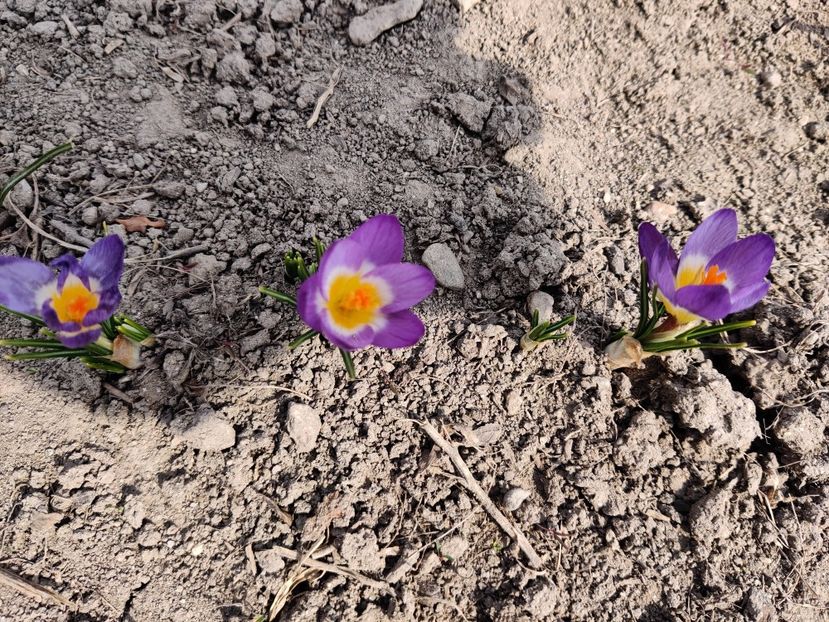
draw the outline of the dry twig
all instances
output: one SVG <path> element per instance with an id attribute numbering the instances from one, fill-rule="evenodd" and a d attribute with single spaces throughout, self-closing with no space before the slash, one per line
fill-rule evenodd
<path id="1" fill-rule="evenodd" d="M 325 90 L 320 96 L 317 101 L 313 112 L 306 125 L 309 129 L 315 125 L 319 118 L 319 116 L 324 105 L 333 94 L 335 88 L 340 79 L 342 72 L 342 68 L 338 67 L 333 73 Z"/>
<path id="2" fill-rule="evenodd" d="M 466 487 L 474 496 L 500 527 L 505 532 L 516 541 L 519 547 L 526 556 L 534 569 L 540 569 L 543 564 L 542 560 L 521 530 L 504 515 L 477 482 L 463 459 L 454 445 L 441 435 L 439 431 L 429 422 L 425 420 L 417 422 L 428 436 L 446 453 L 461 476 Z"/>
<path id="3" fill-rule="evenodd" d="M 0 567 L 0 584 L 5 585 L 15 590 L 24 595 L 38 599 L 45 598 L 74 610 L 75 606 L 72 602 L 52 590 L 37 584 L 7 569 Z"/>

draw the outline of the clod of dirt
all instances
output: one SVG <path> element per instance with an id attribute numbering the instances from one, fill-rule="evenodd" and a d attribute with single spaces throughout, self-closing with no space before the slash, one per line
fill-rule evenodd
<path id="1" fill-rule="evenodd" d="M 343 537 L 340 553 L 349 566 L 355 570 L 369 572 L 380 572 L 385 566 L 385 557 L 380 553 L 376 534 L 370 529 L 366 528 L 354 533 L 347 533 Z"/>
<path id="2" fill-rule="evenodd" d="M 689 522 L 691 534 L 697 545 L 707 550 L 718 540 L 728 538 L 732 532 L 732 526 L 729 516 L 729 507 L 732 496 L 732 491 L 721 487 L 710 492 L 694 504 L 689 515 Z"/>
<path id="3" fill-rule="evenodd" d="M 557 600 L 557 594 L 554 586 L 544 579 L 538 579 L 524 591 L 524 597 L 526 602 L 525 609 L 535 620 L 547 619 L 553 614 Z"/>
<path id="4" fill-rule="evenodd" d="M 637 413 L 632 417 L 628 426 L 617 443 L 613 457 L 616 464 L 627 471 L 630 476 L 637 477 L 644 476 L 652 469 L 665 462 L 667 458 L 659 443 L 660 437 L 669 434 L 669 427 L 666 421 L 648 410 Z"/>
<path id="5" fill-rule="evenodd" d="M 802 408 L 783 413 L 779 418 L 774 427 L 774 433 L 786 449 L 800 456 L 805 456 L 815 453 L 821 448 L 823 441 L 824 424 L 820 419 L 806 409 Z"/>
<path id="6" fill-rule="evenodd" d="M 399 0 L 396 2 L 372 8 L 364 14 L 353 18 L 348 29 L 349 38 L 354 45 L 362 46 L 372 42 L 382 33 L 417 16 L 423 5 L 423 0 Z"/>
<path id="7" fill-rule="evenodd" d="M 288 407 L 286 422 L 286 427 L 289 435 L 296 445 L 297 451 L 304 453 L 312 451 L 316 447 L 317 438 L 321 429 L 321 419 L 315 410 L 309 406 L 301 403 L 291 403 Z"/>
<path id="8" fill-rule="evenodd" d="M 524 224 L 523 219 L 508 236 L 501 251 L 497 257 L 497 265 L 504 295 L 521 295 L 529 289 L 536 289 L 546 284 L 557 284 L 560 279 L 560 274 L 567 264 L 568 260 L 560 244 L 546 232 L 540 231 L 527 235 L 523 230 Z"/>
<path id="9" fill-rule="evenodd" d="M 219 62 L 216 67 L 216 77 L 220 82 L 243 83 L 247 82 L 250 76 L 251 67 L 249 62 L 245 57 L 243 51 L 234 51 L 224 56 Z"/>
<path id="10" fill-rule="evenodd" d="M 232 425 L 219 415 L 208 405 L 202 405 L 197 412 L 190 426 L 179 434 L 180 438 L 190 447 L 205 451 L 219 451 L 233 447 L 236 441 L 236 433 Z"/>
<path id="11" fill-rule="evenodd" d="M 116 77 L 135 80 L 138 76 L 138 71 L 134 64 L 129 60 L 123 57 L 119 57 L 113 60 L 113 72 Z"/>
<path id="12" fill-rule="evenodd" d="M 219 261 L 215 256 L 202 253 L 199 253 L 192 258 L 191 263 L 192 267 L 189 274 L 189 280 L 192 286 L 204 282 L 208 282 L 224 270 L 227 262 Z"/>
<path id="13" fill-rule="evenodd" d="M 510 511 L 516 511 L 530 495 L 530 492 L 520 487 L 513 487 L 504 494 L 503 503 L 504 508 Z"/>
<path id="14" fill-rule="evenodd" d="M 481 0 L 453 0 L 453 3 L 460 9 L 462 13 L 464 13 L 469 10 L 477 4 Z"/>
<path id="15" fill-rule="evenodd" d="M 749 593 L 747 601 L 744 610 L 745 617 L 750 622 L 775 622 L 779 619 L 772 599 L 768 593 L 759 588 L 753 587 Z"/>
<path id="16" fill-rule="evenodd" d="M 829 123 L 821 122 L 809 122 L 804 128 L 805 133 L 810 139 L 821 142 L 826 142 L 829 137 Z"/>
<path id="17" fill-rule="evenodd" d="M 483 133 L 483 138 L 491 143 L 495 144 L 500 149 L 505 151 L 518 144 L 522 137 L 522 124 L 518 109 L 514 106 L 496 106 L 492 110 L 487 119 Z"/>
<path id="18" fill-rule="evenodd" d="M 447 245 L 443 243 L 436 243 L 429 246 L 424 252 L 422 258 L 423 262 L 432 272 L 437 282 L 444 287 L 451 289 L 460 290 L 464 288 L 465 281 L 463 272 L 455 255 Z"/>
<path id="19" fill-rule="evenodd" d="M 532 292 L 528 295 L 526 304 L 528 313 L 531 318 L 537 310 L 539 322 L 550 321 L 553 315 L 555 300 L 551 295 L 543 291 L 538 290 Z"/>
<path id="20" fill-rule="evenodd" d="M 12 203 L 18 208 L 26 210 L 32 207 L 34 203 L 34 193 L 32 187 L 27 180 L 23 179 L 12 190 L 8 196 Z"/>
<path id="21" fill-rule="evenodd" d="M 488 118 L 492 107 L 492 103 L 488 101 L 481 101 L 470 95 L 462 93 L 454 93 L 448 97 L 448 107 L 453 114 L 462 125 L 472 132 L 479 133 L 484 129 L 484 125 Z"/>
<path id="22" fill-rule="evenodd" d="M 269 17 L 277 24 L 283 26 L 288 26 L 297 22 L 302 18 L 303 6 L 301 0 L 278 0 L 274 5 Z"/>
<path id="23" fill-rule="evenodd" d="M 774 68 L 768 68 L 758 74 L 758 78 L 761 84 L 765 87 L 771 89 L 777 88 L 782 85 L 782 76 L 779 71 Z"/>
<path id="24" fill-rule="evenodd" d="M 700 432 L 699 457 L 717 461 L 725 458 L 725 453 L 746 451 L 760 432 L 754 403 L 746 397 L 734 391 L 727 378 L 714 369 L 709 361 L 694 370 L 694 374 L 668 382 L 664 390 L 667 405 L 677 415 L 682 426 Z M 701 451 L 707 447 L 711 452 Z"/>

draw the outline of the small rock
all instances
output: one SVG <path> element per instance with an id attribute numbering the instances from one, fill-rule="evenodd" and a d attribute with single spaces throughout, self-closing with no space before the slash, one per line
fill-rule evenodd
<path id="1" fill-rule="evenodd" d="M 302 18 L 303 6 L 301 0 L 278 0 L 274 5 L 270 15 L 271 19 L 279 25 L 287 26 L 297 22 Z"/>
<path id="2" fill-rule="evenodd" d="M 526 499 L 530 496 L 530 492 L 520 487 L 513 487 L 504 494 L 503 501 L 504 508 L 510 511 L 514 511 L 518 509 Z"/>
<path id="3" fill-rule="evenodd" d="M 36 23 L 30 27 L 31 31 L 35 34 L 44 37 L 53 35 L 57 30 L 59 26 L 57 22 L 51 21 L 42 21 Z"/>
<path id="4" fill-rule="evenodd" d="M 261 88 L 256 88 L 251 95 L 254 109 L 258 112 L 264 112 L 270 110 L 273 106 L 275 102 L 275 98 L 267 91 Z"/>
<path id="5" fill-rule="evenodd" d="M 246 83 L 250 76 L 250 63 L 245 57 L 242 51 L 237 50 L 227 54 L 216 66 L 216 76 L 219 81 L 223 83 L 229 82 L 234 83 Z"/>
<path id="6" fill-rule="evenodd" d="M 462 13 L 466 12 L 476 5 L 481 0 L 453 0 L 453 3 L 460 9 Z"/>
<path id="7" fill-rule="evenodd" d="M 427 161 L 438 154 L 439 150 L 439 145 L 437 141 L 430 139 L 422 139 L 415 144 L 414 153 L 417 158 L 422 161 Z"/>
<path id="8" fill-rule="evenodd" d="M 463 125 L 469 130 L 476 133 L 480 133 L 483 129 L 486 121 L 489 116 L 491 108 L 491 103 L 479 101 L 473 96 L 461 93 L 456 93 L 449 96 L 448 101 L 449 108 L 458 120 Z"/>
<path id="9" fill-rule="evenodd" d="M 689 515 L 689 524 L 692 537 L 698 545 L 709 549 L 715 542 L 729 537 L 733 530 L 728 511 L 732 496 L 731 491 L 721 488 L 712 491 L 703 497 L 692 506 Z"/>
<path id="10" fill-rule="evenodd" d="M 317 438 L 321 429 L 321 419 L 314 409 L 304 404 L 298 403 L 291 403 L 288 407 L 286 423 L 288 433 L 295 443 L 298 451 L 304 453 L 315 449 Z"/>
<path id="11" fill-rule="evenodd" d="M 759 588 L 755 587 L 750 590 L 744 610 L 746 619 L 750 622 L 777 622 L 778 616 L 772 598 L 768 593 Z"/>
<path id="12" fill-rule="evenodd" d="M 8 196 L 9 198 L 15 206 L 23 210 L 27 210 L 33 206 L 34 202 L 34 193 L 32 187 L 27 180 L 23 179 L 15 186 Z"/>
<path id="13" fill-rule="evenodd" d="M 29 15 L 33 14 L 35 12 L 38 0 L 15 0 L 11 3 L 10 7 L 18 13 Z"/>
<path id="14" fill-rule="evenodd" d="M 113 72 L 116 77 L 127 79 L 136 79 L 138 76 L 138 71 L 135 65 L 129 60 L 120 56 L 113 61 Z"/>
<path id="15" fill-rule="evenodd" d="M 774 427 L 774 434 L 786 448 L 796 454 L 803 456 L 815 453 L 821 448 L 823 439 L 824 425 L 820 419 L 804 408 L 784 412 L 779 418 Z"/>
<path id="16" fill-rule="evenodd" d="M 423 0 L 397 0 L 399 1 L 372 8 L 364 14 L 353 18 L 348 29 L 349 38 L 354 45 L 362 46 L 372 42 L 382 33 L 417 16 L 423 5 Z"/>
<path id="17" fill-rule="evenodd" d="M 514 106 L 495 106 L 486 120 L 485 127 L 483 133 L 483 138 L 503 150 L 507 150 L 519 144 L 522 136 L 522 125 L 518 109 Z"/>
<path id="18" fill-rule="evenodd" d="M 185 367 L 186 359 L 183 353 L 177 350 L 173 350 L 165 355 L 162 368 L 167 377 L 173 385 L 180 385 L 186 378 L 184 377 L 186 373 Z"/>
<path id="19" fill-rule="evenodd" d="M 822 142 L 826 142 L 829 137 L 829 123 L 821 122 L 809 122 L 804 128 L 805 133 L 810 139 Z"/>
<path id="20" fill-rule="evenodd" d="M 761 84 L 765 87 L 771 89 L 777 88 L 782 85 L 782 74 L 774 68 L 768 68 L 758 74 L 758 78 Z"/>
<path id="21" fill-rule="evenodd" d="M 659 201 L 652 201 L 648 207 L 648 211 L 653 219 L 658 222 L 665 222 L 674 217 L 678 213 L 677 206 Z"/>
<path id="22" fill-rule="evenodd" d="M 439 284 L 450 289 L 460 290 L 464 288 L 465 281 L 463 273 L 455 255 L 449 247 L 443 243 L 436 243 L 429 246 L 424 252 L 422 258 L 423 262 L 432 272 Z"/>
<path id="23" fill-rule="evenodd" d="M 184 194 L 185 186 L 182 182 L 158 182 L 154 184 L 153 189 L 155 193 L 163 197 L 173 199 L 179 198 Z"/>
<path id="24" fill-rule="evenodd" d="M 262 60 L 265 60 L 275 55 L 277 51 L 277 47 L 274 38 L 269 34 L 261 34 L 256 41 L 255 48 L 256 55 Z"/>
<path id="25" fill-rule="evenodd" d="M 380 572 L 385 566 L 385 557 L 380 553 L 376 535 L 371 529 L 365 528 L 355 533 L 346 533 L 343 537 L 340 553 L 349 566 L 359 571 Z"/>
<path id="26" fill-rule="evenodd" d="M 285 566 L 284 558 L 275 551 L 266 549 L 266 550 L 257 551 L 255 554 L 256 561 L 263 572 L 267 574 L 275 574 L 280 572 Z"/>
<path id="27" fill-rule="evenodd" d="M 515 416 L 519 414 L 523 405 L 523 399 L 519 390 L 512 390 L 507 395 L 505 402 L 505 407 L 508 415 Z"/>
<path id="28" fill-rule="evenodd" d="M 250 255 L 251 259 L 255 260 L 264 255 L 270 253 L 273 247 L 270 243 L 265 242 L 257 245 L 250 251 Z"/>
<path id="29" fill-rule="evenodd" d="M 611 246 L 605 249 L 605 254 L 607 258 L 611 272 L 617 275 L 622 275 L 626 273 L 625 269 L 624 254 L 617 246 Z"/>
<path id="30" fill-rule="evenodd" d="M 225 107 L 230 108 L 238 106 L 238 98 L 234 89 L 229 86 L 225 86 L 216 93 L 215 99 L 218 104 Z"/>
<path id="31" fill-rule="evenodd" d="M 197 412 L 191 425 L 180 434 L 180 438 L 190 447 L 205 451 L 220 451 L 233 447 L 236 441 L 236 433 L 232 425 L 219 415 L 208 405 L 202 405 Z"/>
<path id="32" fill-rule="evenodd" d="M 539 322 L 551 321 L 553 315 L 555 302 L 553 297 L 549 294 L 543 291 L 538 290 L 532 292 L 528 295 L 526 303 L 528 315 L 532 318 L 534 312 L 538 311 Z"/>
<path id="33" fill-rule="evenodd" d="M 98 211 L 97 206 L 93 205 L 89 205 L 84 208 L 81 214 L 81 219 L 84 224 L 88 226 L 95 226 L 98 221 Z"/>
<path id="34" fill-rule="evenodd" d="M 447 558 L 454 562 L 458 560 L 469 549 L 469 542 L 462 536 L 456 535 L 447 539 L 440 544 L 440 554 L 445 558 Z"/>

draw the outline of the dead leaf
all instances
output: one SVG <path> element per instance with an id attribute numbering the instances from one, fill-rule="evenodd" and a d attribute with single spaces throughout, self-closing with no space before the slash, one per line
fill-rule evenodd
<path id="1" fill-rule="evenodd" d="M 136 215 L 121 219 L 116 219 L 116 223 L 123 225 L 127 233 L 138 232 L 144 233 L 148 227 L 160 229 L 166 227 L 166 221 L 163 219 L 158 219 L 154 220 L 142 215 Z"/>

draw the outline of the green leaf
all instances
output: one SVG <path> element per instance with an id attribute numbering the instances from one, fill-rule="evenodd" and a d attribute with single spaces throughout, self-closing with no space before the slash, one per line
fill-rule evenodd
<path id="1" fill-rule="evenodd" d="M 86 355 L 86 350 L 72 350 L 69 349 L 65 350 L 42 351 L 18 353 L 6 355 L 5 358 L 10 361 L 39 360 L 57 358 L 77 358 Z"/>
<path id="2" fill-rule="evenodd" d="M 60 341 L 49 339 L 0 339 L 0 346 L 7 347 L 13 347 L 17 348 L 22 347 L 40 348 L 59 349 L 67 349 Z"/>
<path id="3" fill-rule="evenodd" d="M 293 350 L 308 341 L 320 334 L 316 331 L 312 329 L 305 332 L 289 343 L 288 347 Z"/>
<path id="4" fill-rule="evenodd" d="M 44 165 L 59 155 L 74 148 L 71 142 L 65 143 L 49 151 L 42 155 L 23 170 L 12 176 L 0 191 L 0 207 L 2 207 L 7 196 L 18 183 L 36 171 Z"/>
<path id="5" fill-rule="evenodd" d="M 7 313 L 11 315 L 25 319 L 29 321 L 38 326 L 45 326 L 45 322 L 41 318 L 13 310 L 0 304 L 0 311 Z"/>
<path id="6" fill-rule="evenodd" d="M 92 369 L 113 373 L 122 374 L 126 372 L 126 368 L 120 364 L 110 360 L 97 357 L 81 357 L 80 359 L 83 364 Z"/>
<path id="7" fill-rule="evenodd" d="M 278 291 L 261 285 L 258 289 L 260 293 L 271 297 L 283 303 L 292 305 L 296 307 L 296 299 L 291 296 L 282 293 Z"/>

